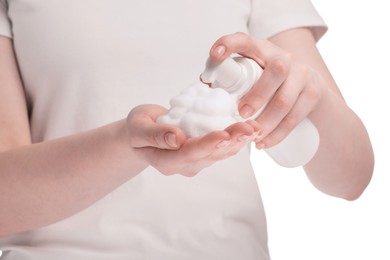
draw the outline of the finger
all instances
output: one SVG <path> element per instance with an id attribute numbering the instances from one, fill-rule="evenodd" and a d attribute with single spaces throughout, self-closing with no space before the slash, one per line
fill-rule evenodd
<path id="1" fill-rule="evenodd" d="M 234 53 L 238 53 L 244 56 L 249 57 L 257 61 L 260 57 L 256 43 L 250 36 L 244 33 L 238 32 L 237 33 L 226 35 L 218 39 L 213 45 L 210 50 L 210 57 L 217 61 L 221 61 L 229 56 Z M 258 63 L 261 65 L 263 62 Z"/>
<path id="2" fill-rule="evenodd" d="M 283 119 L 273 131 L 264 139 L 262 141 L 265 147 L 270 147 L 276 145 L 289 135 L 294 128 L 298 126 L 298 125 L 312 110 L 317 102 L 318 98 L 320 94 L 318 90 L 314 88 L 305 88 L 299 96 L 297 101 L 293 107 L 287 115 Z"/>
<path id="3" fill-rule="evenodd" d="M 256 121 L 252 120 L 248 120 L 247 122 L 243 122 L 235 125 L 235 128 L 228 129 L 232 138 L 232 140 L 228 147 L 224 148 L 212 155 L 214 157 L 227 158 L 232 156 L 236 154 L 245 146 L 249 143 L 253 141 L 257 136 L 262 131 L 260 125 Z"/>
<path id="4" fill-rule="evenodd" d="M 228 133 L 224 131 L 216 131 L 203 136 L 198 138 L 194 138 L 188 139 L 181 149 L 177 153 L 181 152 L 179 157 L 176 158 L 177 162 L 182 165 L 181 169 L 177 172 L 184 176 L 192 177 L 199 173 L 203 169 L 213 164 L 216 160 L 212 162 L 208 160 L 209 156 L 217 151 L 224 149 L 230 145 L 231 141 L 230 137 Z"/>
<path id="5" fill-rule="evenodd" d="M 229 133 L 232 139 L 239 141 L 246 141 L 245 139 L 249 138 L 251 136 L 256 132 L 255 127 L 261 128 L 260 127 L 257 123 L 250 122 L 252 123 L 242 122 L 238 122 L 226 128 L 225 131 Z"/>
<path id="6" fill-rule="evenodd" d="M 256 121 L 252 120 L 248 120 L 247 122 L 241 122 L 231 126 L 227 130 L 230 134 L 232 140 L 229 145 L 225 148 L 215 152 L 210 158 L 228 158 L 238 153 L 242 148 L 255 139 L 257 135 L 261 132 L 261 127 Z"/>
<path id="7" fill-rule="evenodd" d="M 157 169 L 162 173 L 166 175 L 170 175 L 180 173 L 188 166 L 199 167 L 202 160 L 214 151 L 229 144 L 230 138 L 229 134 L 224 131 L 216 131 L 201 137 L 187 139 L 179 150 L 167 150 L 150 147 L 138 148 L 137 151 L 150 165 Z"/>
<path id="8" fill-rule="evenodd" d="M 261 126 L 256 120 L 255 120 L 249 119 L 251 120 L 247 120 L 246 123 L 252 126 L 255 134 L 259 134 L 262 131 Z"/>
<path id="9" fill-rule="evenodd" d="M 162 149 L 177 149 L 181 146 L 185 139 L 184 133 L 178 128 L 172 125 L 164 124 L 159 124 L 155 122 L 158 117 L 159 116 L 166 113 L 166 109 L 156 105 L 145 105 L 136 108 L 128 118 L 129 130 L 129 135 L 130 145 L 135 148 L 148 147 L 154 147 Z"/>
<path id="10" fill-rule="evenodd" d="M 270 61 L 268 65 L 264 69 L 263 73 L 259 79 L 255 84 L 245 96 L 241 98 L 239 105 L 239 110 L 240 114 L 243 118 L 247 118 L 252 116 L 268 102 L 283 83 L 287 78 L 289 74 L 290 70 L 290 61 L 282 57 L 278 57 Z"/>
<path id="11" fill-rule="evenodd" d="M 201 137 L 187 139 L 186 141 L 180 149 L 175 151 L 171 150 L 167 150 L 164 152 L 158 149 L 151 151 L 146 155 L 153 158 L 158 167 L 164 174 L 169 175 L 177 173 L 190 177 L 196 175 L 200 170 L 209 165 L 204 158 L 206 158 L 215 151 L 229 145 L 230 141 L 230 137 L 228 133 L 224 131 L 216 131 Z M 165 162 L 173 162 L 169 164 Z"/>
<path id="12" fill-rule="evenodd" d="M 290 56 L 290 54 L 281 48 L 267 40 L 255 40 L 247 34 L 240 32 L 223 36 L 216 41 L 213 45 L 210 50 L 210 57 L 217 61 L 221 61 L 232 54 L 237 53 L 243 56 L 250 58 L 254 60 L 262 67 L 266 67 L 268 63 L 273 57 L 278 56 Z"/>
<path id="13" fill-rule="evenodd" d="M 201 137 L 187 139 L 187 140 L 180 150 L 181 150 L 181 160 L 185 162 L 195 163 L 206 157 L 212 153 L 216 150 L 228 145 L 231 139 L 229 133 L 225 131 L 214 131 Z"/>
<path id="14" fill-rule="evenodd" d="M 209 151 L 202 154 L 198 154 L 197 158 L 193 158 L 197 163 L 189 164 L 180 171 L 181 174 L 185 176 L 190 177 L 194 176 L 203 169 L 208 167 L 216 162 L 227 158 L 234 155 L 244 146 L 254 138 L 254 133 L 256 133 L 261 129 L 257 122 L 253 120 L 250 120 L 246 122 L 240 122 L 232 125 L 227 128 L 225 134 L 228 133 L 230 134 L 230 139 L 225 139 L 222 141 L 223 145 L 221 145 L 221 142 L 217 143 L 217 149 L 210 149 Z M 205 144 L 210 141 L 205 140 Z M 242 138 L 243 135 L 246 138 Z"/>
<path id="15" fill-rule="evenodd" d="M 240 115 L 246 118 L 254 115 L 256 111 L 257 111 L 267 103 L 287 77 L 290 71 L 291 58 L 291 54 L 268 41 L 264 40 L 258 41 L 253 40 L 249 35 L 242 33 L 236 33 L 234 34 L 226 35 L 217 40 L 210 50 L 210 56 L 217 61 L 222 61 L 233 53 L 238 53 L 254 60 L 264 68 L 263 74 L 253 87 L 241 100 L 239 106 Z"/>
<path id="16" fill-rule="evenodd" d="M 178 128 L 174 126 L 165 124 L 158 124 L 154 122 L 149 123 L 137 128 L 132 132 L 136 135 L 132 137 L 132 143 L 133 147 L 137 148 L 144 147 L 153 147 L 161 149 L 179 149 L 182 144 L 186 138 L 183 132 Z"/>
<path id="17" fill-rule="evenodd" d="M 217 162 L 228 158 L 235 155 L 240 151 L 243 146 L 247 145 L 247 142 L 244 142 L 235 140 L 231 140 L 225 145 L 216 149 L 207 155 L 206 157 L 202 158 L 193 164 L 187 164 L 181 171 L 180 169 L 180 174 L 188 177 L 192 177 L 198 174 L 202 170 L 212 165 Z"/>
<path id="18" fill-rule="evenodd" d="M 282 85 L 276 92 L 264 110 L 256 120 L 261 126 L 263 131 L 262 136 L 265 137 L 274 130 L 292 109 L 298 101 L 298 97 L 301 93 L 304 85 L 303 79 L 299 75 L 292 73 L 286 80 Z"/>

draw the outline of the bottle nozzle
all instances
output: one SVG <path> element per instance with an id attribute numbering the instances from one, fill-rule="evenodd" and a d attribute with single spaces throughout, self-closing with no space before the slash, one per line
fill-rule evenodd
<path id="1" fill-rule="evenodd" d="M 242 77 L 242 68 L 233 58 L 229 57 L 220 63 L 219 63 L 208 58 L 204 72 L 201 75 L 201 81 L 206 84 L 217 85 L 226 89 L 228 89 L 236 84 Z"/>

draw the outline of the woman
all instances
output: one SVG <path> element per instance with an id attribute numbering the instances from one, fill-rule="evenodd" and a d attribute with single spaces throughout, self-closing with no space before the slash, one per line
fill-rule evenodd
<path id="1" fill-rule="evenodd" d="M 249 159 L 248 143 L 255 141 L 258 149 L 270 147 L 282 140 L 303 118 L 309 117 L 319 130 L 321 141 L 317 155 L 303 168 L 311 182 L 324 193 L 350 200 L 358 198 L 368 184 L 373 170 L 373 155 L 369 139 L 363 124 L 345 102 L 315 45 L 327 28 L 309 1 L 266 0 L 192 1 L 142 1 L 74 0 L 62 1 L 0 0 L 0 157 L 1 196 L 0 201 L 0 246 L 5 259 L 269 259 L 264 211 Z M 216 131 L 199 138 L 187 139 L 181 131 L 173 126 L 156 124 L 155 119 L 166 111 L 168 100 L 185 86 L 198 80 L 208 53 L 217 62 L 235 52 L 253 59 L 264 68 L 264 74 L 239 104 L 241 116 L 247 117 L 271 98 L 270 105 L 256 121 L 235 124 L 222 131 Z"/>

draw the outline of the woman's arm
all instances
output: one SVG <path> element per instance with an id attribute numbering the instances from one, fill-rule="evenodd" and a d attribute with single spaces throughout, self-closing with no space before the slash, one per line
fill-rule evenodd
<path id="1" fill-rule="evenodd" d="M 15 147 L 28 144 L 31 142 L 30 137 L 29 123 L 28 119 L 27 106 L 23 88 L 15 58 L 12 42 L 10 39 L 0 36 L 0 138 L 0 152 Z"/>
<path id="2" fill-rule="evenodd" d="M 239 123 L 228 128 L 224 131 L 214 132 L 199 138 L 186 139 L 182 131 L 174 126 L 156 124 L 155 119 L 167 110 L 156 105 L 146 105 L 134 108 L 127 118 L 90 131 L 41 143 L 31 144 L 26 101 L 13 50 L 12 40 L 0 36 L 0 237 L 45 226 L 68 217 L 89 206 L 138 174 L 148 166 L 152 166 L 167 175 L 179 173 L 188 176 L 193 176 L 205 167 L 234 154 L 253 139 L 258 127 L 255 122 Z M 241 139 L 241 135 L 246 135 L 251 138 Z"/>
<path id="3" fill-rule="evenodd" d="M 90 205 L 137 174 L 147 166 L 146 162 L 138 159 L 126 141 L 125 120 L 119 121 L 92 131 L 43 143 L 30 144 L 27 118 L 20 85 L 14 83 L 18 81 L 7 81 L 10 62 L 4 59 L 6 52 L 11 47 L 0 38 L 0 77 L 1 81 L 0 92 L 1 113 L 0 118 L 0 186 L 0 235 L 6 235 L 47 225 L 74 214 Z"/>
<path id="4" fill-rule="evenodd" d="M 13 50 L 12 40 L 0 36 L 0 192 L 0 235 L 5 235 L 46 225 L 71 215 L 86 207 L 141 171 L 146 166 L 145 162 L 137 161 L 129 146 L 120 139 L 124 137 L 122 122 L 118 122 L 90 132 L 45 143 L 31 145 L 28 116 L 24 93 Z M 115 174 L 109 175 L 110 171 Z"/>
<path id="5" fill-rule="evenodd" d="M 323 83 L 329 91 L 325 91 L 323 96 L 317 106 L 309 115 L 310 120 L 315 124 L 320 133 L 321 139 L 321 144 L 315 157 L 304 168 L 311 182 L 319 189 L 331 195 L 341 197 L 350 200 L 358 198 L 370 181 L 373 172 L 374 164 L 374 157 L 372 148 L 368 134 L 362 122 L 344 100 L 339 89 L 331 75 L 318 50 L 316 47 L 316 43 L 311 33 L 308 29 L 296 29 L 279 34 L 270 39 L 270 41 L 281 47 L 318 72 Z"/>
<path id="6" fill-rule="evenodd" d="M 265 148 L 273 146 L 279 142 L 305 117 L 309 117 L 319 130 L 320 138 L 320 147 L 315 156 L 304 168 L 313 185 L 325 193 L 350 200 L 358 198 L 370 181 L 373 172 L 374 160 L 373 152 L 367 132 L 361 121 L 345 102 L 340 91 L 327 68 L 317 49 L 315 40 L 309 29 L 303 28 L 298 28 L 282 32 L 268 40 L 257 41 L 242 33 L 237 33 L 220 38 L 213 46 L 210 51 L 210 56 L 216 60 L 222 60 L 232 53 L 238 53 L 251 58 L 258 62 L 264 69 L 263 74 L 248 94 L 242 98 L 239 106 L 241 115 L 246 117 L 251 115 L 269 100 L 269 105 L 256 120 L 260 125 L 263 135 L 256 139 L 258 148 Z"/>

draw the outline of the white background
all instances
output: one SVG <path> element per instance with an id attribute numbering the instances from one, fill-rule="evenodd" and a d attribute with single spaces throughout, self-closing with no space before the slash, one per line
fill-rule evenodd
<path id="1" fill-rule="evenodd" d="M 390 101 L 389 94 L 390 56 L 390 29 L 390 9 L 385 7 L 387 1 L 379 0 L 364 1 L 358 0 L 312 0 L 329 27 L 327 34 L 321 39 L 318 45 L 323 56 L 343 93 L 346 100 L 364 122 L 370 134 L 376 157 L 374 177 L 362 197 L 353 202 L 345 201 L 322 194 L 310 185 L 301 169 L 287 170 L 281 168 L 276 173 L 274 163 L 265 156 L 255 162 L 256 153 L 252 158 L 254 163 L 268 218 L 270 252 L 273 260 L 390 260 L 390 152 L 384 152 L 390 145 L 389 135 L 390 131 L 389 123 Z"/>
<path id="2" fill-rule="evenodd" d="M 376 165 L 373 180 L 361 198 L 353 202 L 344 201 L 320 193 L 311 186 L 300 169 L 288 170 L 281 168 L 276 173 L 274 163 L 265 156 L 261 156 L 261 160 L 256 159 L 255 166 L 267 213 L 269 229 L 269 243 L 272 260 L 390 260 L 390 228 L 390 165 L 385 161 L 390 161 L 390 155 L 384 151 L 390 146 L 389 136 L 390 130 L 388 125 L 390 106 L 390 100 L 388 96 L 390 68 L 389 36 L 390 32 L 386 24 L 390 24 L 389 10 L 385 6 L 387 1 L 381 0 L 362 1 L 358 0 L 312 0 L 329 27 L 329 32 L 319 41 L 319 47 L 330 69 L 350 106 L 357 112 L 368 128 L 376 155 Z M 274 170 L 268 172 L 267 167 Z"/>

